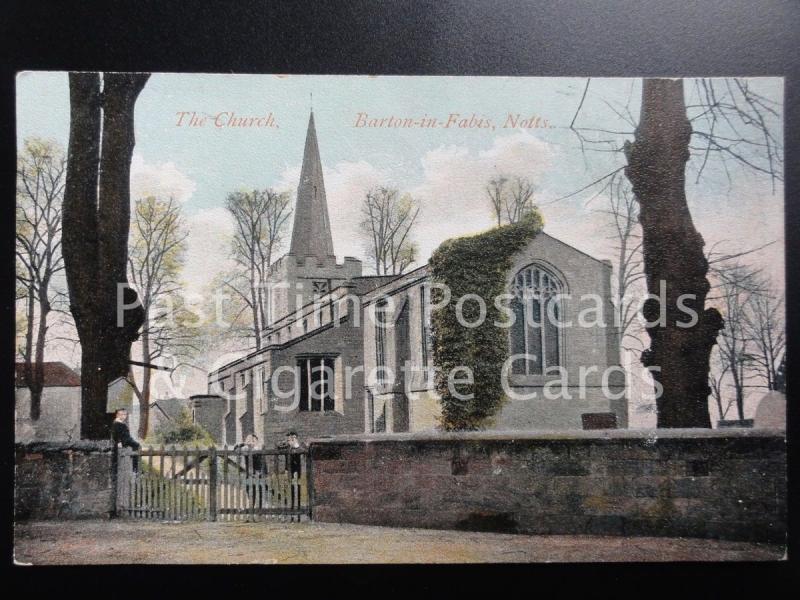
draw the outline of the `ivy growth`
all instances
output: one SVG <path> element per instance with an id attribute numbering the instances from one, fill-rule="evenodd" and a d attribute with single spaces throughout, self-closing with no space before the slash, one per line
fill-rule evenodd
<path id="1" fill-rule="evenodd" d="M 538 210 L 533 210 L 519 222 L 495 228 L 480 234 L 446 240 L 432 255 L 429 267 L 432 282 L 445 285 L 451 291 L 451 301 L 445 306 L 432 312 L 433 363 L 436 369 L 436 389 L 442 402 L 442 427 L 447 430 L 473 430 L 481 428 L 499 410 L 504 398 L 501 378 L 502 366 L 508 355 L 508 329 L 494 324 L 504 322 L 505 315 L 495 306 L 495 297 L 508 292 L 506 284 L 513 257 L 542 230 L 543 220 Z M 472 293 L 483 299 L 486 309 L 486 315 L 481 324 L 473 328 L 464 327 L 457 319 L 456 306 L 458 299 Z M 481 308 L 477 300 L 473 298 L 463 301 L 461 312 L 466 323 L 478 322 Z M 457 395 L 472 397 L 468 399 L 460 399 L 449 390 L 448 379 L 452 371 L 455 382 L 466 378 L 466 373 L 457 370 L 461 365 L 472 369 L 472 383 L 456 383 L 452 386 Z M 443 290 L 433 286 L 431 299 L 433 303 L 442 303 Z"/>

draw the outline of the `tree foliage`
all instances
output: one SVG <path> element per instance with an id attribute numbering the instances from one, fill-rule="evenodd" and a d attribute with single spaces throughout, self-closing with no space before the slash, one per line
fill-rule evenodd
<path id="1" fill-rule="evenodd" d="M 239 191 L 228 194 L 225 207 L 234 219 L 234 234 L 232 242 L 232 256 L 237 268 L 224 282 L 224 286 L 234 293 L 246 305 L 251 316 L 250 330 L 257 350 L 263 346 L 262 332 L 270 324 L 268 276 L 275 252 L 283 241 L 291 211 L 291 200 L 288 193 L 278 193 L 271 189 Z"/>
<path id="2" fill-rule="evenodd" d="M 164 444 L 187 444 L 191 443 L 204 446 L 214 445 L 214 441 L 211 435 L 201 426 L 193 421 L 190 413 L 186 408 L 182 408 L 178 416 L 175 420 L 169 420 L 162 421 L 156 429 L 155 434 L 156 442 Z"/>
<path id="3" fill-rule="evenodd" d="M 367 242 L 367 252 L 374 265 L 375 270 L 378 275 L 402 274 L 417 258 L 418 248 L 411 238 L 411 233 L 416 222 L 420 209 L 416 200 L 408 194 L 401 194 L 397 189 L 385 187 L 376 187 L 367 192 L 362 203 L 360 228 L 363 236 Z"/>
<path id="4" fill-rule="evenodd" d="M 137 289 L 145 314 L 138 346 L 141 362 L 149 364 L 166 354 L 186 354 L 186 350 L 196 350 L 184 327 L 180 327 L 179 317 L 182 307 L 180 275 L 184 262 L 187 234 L 178 203 L 172 198 L 165 200 L 150 196 L 136 201 L 132 221 L 129 255 L 129 275 L 131 282 Z M 152 374 L 150 368 L 144 367 L 141 382 L 134 383 L 140 402 L 139 437 L 144 438 L 148 432 Z"/>
<path id="5" fill-rule="evenodd" d="M 24 362 L 25 382 L 31 393 L 30 416 L 34 421 L 39 418 L 44 379 L 45 344 L 47 340 L 49 327 L 48 317 L 60 299 L 58 278 L 64 268 L 61 250 L 62 206 L 66 169 L 66 157 L 62 148 L 54 142 L 34 138 L 26 139 L 17 161 L 16 216 L 16 273 L 17 301 L 24 305 L 23 331 L 24 339 L 20 352 Z"/>
<path id="6" fill-rule="evenodd" d="M 494 216 L 498 227 L 504 223 L 509 224 L 517 223 L 536 210 L 534 199 L 535 187 L 529 178 L 518 175 L 508 175 L 502 174 L 490 179 L 485 189 Z"/>
<path id="7" fill-rule="evenodd" d="M 451 300 L 447 305 L 432 312 L 431 317 L 433 348 L 433 360 L 436 371 L 436 389 L 440 396 L 443 410 L 442 425 L 446 430 L 473 430 L 484 426 L 500 407 L 504 397 L 501 378 L 503 362 L 508 358 L 508 328 L 495 326 L 504 319 L 495 304 L 495 297 L 508 292 L 506 286 L 513 255 L 519 251 L 540 232 L 544 223 L 538 210 L 532 210 L 520 222 L 498 227 L 481 234 L 447 240 L 433 253 L 429 265 L 432 282 L 446 286 L 450 290 Z M 474 328 L 466 328 L 457 320 L 456 301 L 467 294 L 475 294 L 484 300 L 487 312 L 483 323 Z M 473 384 L 456 384 L 452 393 L 448 384 L 449 374 L 462 365 L 472 370 Z M 465 321 L 476 322 L 481 312 L 478 301 L 464 301 L 462 313 Z M 443 299 L 443 290 L 434 285 L 431 296 L 432 303 L 439 304 Z M 455 371 L 455 380 L 461 379 L 466 374 Z M 456 394 L 473 398 L 460 399 Z"/>

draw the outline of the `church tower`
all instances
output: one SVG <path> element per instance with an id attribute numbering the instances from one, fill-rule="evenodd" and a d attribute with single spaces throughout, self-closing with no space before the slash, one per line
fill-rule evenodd
<path id="1" fill-rule="evenodd" d="M 301 172 L 297 190 L 291 243 L 289 252 L 271 266 L 269 280 L 271 285 L 270 296 L 271 300 L 270 323 L 275 323 L 298 308 L 313 301 L 315 297 L 326 294 L 351 278 L 362 276 L 362 262 L 354 257 L 345 257 L 343 263 L 338 265 L 334 251 L 322 167 L 313 111 L 311 111 L 307 128 Z"/>

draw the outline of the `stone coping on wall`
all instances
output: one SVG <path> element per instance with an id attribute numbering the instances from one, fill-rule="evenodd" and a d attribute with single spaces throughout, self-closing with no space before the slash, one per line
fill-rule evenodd
<path id="1" fill-rule="evenodd" d="M 545 431 L 532 431 L 526 430 L 450 432 L 429 431 L 425 432 L 342 435 L 308 439 L 308 444 L 338 444 L 360 442 L 454 441 L 533 441 L 607 440 L 615 439 L 651 441 L 673 439 L 756 438 L 779 438 L 785 440 L 786 434 L 785 430 L 748 428 L 736 429 L 706 429 L 694 428 L 676 429 L 624 429 Z"/>
<path id="2" fill-rule="evenodd" d="M 73 451 L 90 453 L 95 452 L 110 452 L 112 448 L 111 440 L 77 440 L 69 442 L 42 441 L 26 442 L 19 442 L 15 443 L 15 449 L 27 452 L 58 452 Z"/>

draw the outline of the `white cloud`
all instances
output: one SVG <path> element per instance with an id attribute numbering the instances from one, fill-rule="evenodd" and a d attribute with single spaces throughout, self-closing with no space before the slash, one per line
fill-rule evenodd
<path id="1" fill-rule="evenodd" d="M 607 198 L 601 196 L 596 198 L 592 203 L 590 207 L 586 207 L 582 201 L 576 202 L 565 201 L 550 204 L 545 200 L 540 207 L 545 223 L 545 231 L 550 235 L 596 258 L 614 260 L 616 254 L 614 249 L 617 242 L 608 215 L 601 212 L 608 204 Z"/>
<path id="2" fill-rule="evenodd" d="M 499 173 L 526 176 L 537 185 L 555 158 L 554 148 L 528 132 L 524 131 L 512 135 L 495 138 L 491 147 L 486 150 L 474 152 L 465 147 L 453 146 L 443 146 L 428 152 L 422 157 L 423 181 L 409 192 L 421 201 L 422 208 L 416 238 L 420 246 L 420 255 L 423 261 L 427 260 L 433 250 L 447 238 L 481 230 L 493 226 L 493 219 L 485 197 L 485 186 L 488 180 Z"/>
<path id="3" fill-rule="evenodd" d="M 353 256 L 363 258 L 365 254 L 364 244 L 359 236 L 358 225 L 360 218 L 360 204 L 365 194 L 370 188 L 380 185 L 395 185 L 389 173 L 381 170 L 363 160 L 355 162 L 341 162 L 332 167 L 323 167 L 323 171 L 328 208 L 335 251 L 340 260 L 345 256 Z M 301 169 L 299 164 L 283 171 L 274 187 L 279 191 L 289 191 L 294 203 Z"/>
<path id="4" fill-rule="evenodd" d="M 379 185 L 390 186 L 396 185 L 388 173 L 377 168 L 365 161 L 339 163 L 333 168 L 324 170 L 326 193 L 328 200 L 330 220 L 336 252 L 341 256 L 365 257 L 365 244 L 359 233 L 359 222 L 361 218 L 361 203 L 368 190 Z"/>
<path id="5" fill-rule="evenodd" d="M 184 203 L 191 197 L 196 188 L 196 183 L 190 178 L 180 171 L 173 161 L 157 164 L 148 164 L 140 154 L 133 154 L 131 169 L 131 201 L 148 196 L 155 196 L 163 198 L 173 197 L 179 202 Z"/>
<path id="6" fill-rule="evenodd" d="M 230 242 L 233 231 L 233 223 L 230 215 L 224 207 L 216 207 L 202 210 L 186 217 L 188 231 L 186 261 L 182 275 L 185 282 L 187 292 L 194 294 L 202 293 L 215 275 L 231 268 L 230 251 Z"/>
<path id="7" fill-rule="evenodd" d="M 715 251 L 728 254 L 747 251 L 765 246 L 762 250 L 740 257 L 741 262 L 763 270 L 763 274 L 769 277 L 776 290 L 783 291 L 785 283 L 784 186 L 778 186 L 773 195 L 770 183 L 765 181 L 751 180 L 739 183 L 728 195 L 699 194 L 688 185 L 689 204 L 694 224 L 703 236 L 707 250 L 713 246 Z"/>
<path id="8" fill-rule="evenodd" d="M 339 258 L 348 255 L 365 259 L 365 244 L 359 233 L 360 205 L 366 191 L 378 185 L 388 185 L 410 193 L 419 200 L 421 207 L 415 238 L 420 247 L 420 264 L 426 263 L 432 251 L 445 239 L 482 230 L 494 225 L 485 198 L 484 188 L 488 180 L 498 173 L 518 174 L 527 176 L 536 184 L 554 160 L 554 148 L 527 132 L 495 138 L 489 149 L 475 152 L 465 147 L 443 146 L 427 152 L 421 159 L 422 180 L 410 186 L 400 181 L 387 169 L 381 169 L 364 160 L 353 162 L 341 162 L 331 167 L 323 167 L 330 218 L 335 250 Z M 285 169 L 275 187 L 280 190 L 290 190 L 294 197 L 300 173 L 300 165 Z"/>

